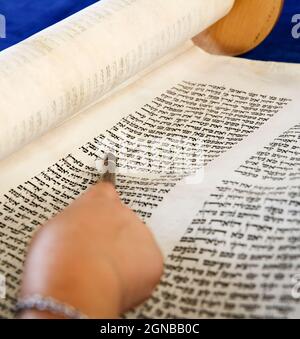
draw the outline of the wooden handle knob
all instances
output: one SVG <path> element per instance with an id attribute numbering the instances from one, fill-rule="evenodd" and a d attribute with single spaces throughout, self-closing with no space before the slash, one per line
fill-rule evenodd
<path id="1" fill-rule="evenodd" d="M 194 43 L 209 53 L 215 54 L 228 55 L 233 56 L 245 53 L 259 45 L 271 32 L 280 17 L 285 0 L 235 0 L 234 7 L 228 15 L 206 30 L 194 38 Z"/>

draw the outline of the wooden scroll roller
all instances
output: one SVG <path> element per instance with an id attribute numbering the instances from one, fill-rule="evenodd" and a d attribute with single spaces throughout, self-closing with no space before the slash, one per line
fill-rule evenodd
<path id="1" fill-rule="evenodd" d="M 211 27 L 194 38 L 194 43 L 209 53 L 216 54 L 234 56 L 248 52 L 256 47 L 270 34 L 277 22 L 281 14 L 285 0 L 235 0 L 234 6 L 230 13 Z"/>

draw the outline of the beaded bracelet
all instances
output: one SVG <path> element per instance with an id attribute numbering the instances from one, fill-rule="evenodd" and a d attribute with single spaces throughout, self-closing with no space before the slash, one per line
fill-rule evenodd
<path id="1" fill-rule="evenodd" d="M 16 305 L 15 309 L 17 313 L 27 310 L 33 310 L 44 311 L 67 318 L 72 319 L 88 319 L 88 317 L 72 306 L 61 302 L 51 297 L 46 297 L 36 294 L 34 295 L 25 297 L 19 300 Z"/>

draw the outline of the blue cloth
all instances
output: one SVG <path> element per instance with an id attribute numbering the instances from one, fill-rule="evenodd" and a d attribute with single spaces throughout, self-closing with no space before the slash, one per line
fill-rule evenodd
<path id="1" fill-rule="evenodd" d="M 7 37 L 4 39 L 0 39 L 0 51 L 59 21 L 72 14 L 96 2 L 97 0 L 17 0 L 10 1 L 6 0 L 0 0 L 0 14 L 5 15 L 7 22 Z M 282 16 L 276 27 L 272 33 L 258 48 L 242 56 L 251 59 L 293 62 L 300 62 L 300 39 L 293 39 L 291 32 L 293 25 L 291 21 L 294 14 L 300 14 L 300 0 L 286 0 Z"/>
<path id="2" fill-rule="evenodd" d="M 261 60 L 268 61 L 278 61 L 300 63 L 300 38 L 298 39 L 293 38 L 292 34 L 292 30 L 296 23 L 292 23 L 292 19 L 295 14 L 300 14 L 300 0 L 285 0 L 285 3 L 282 14 L 279 21 L 275 27 L 271 34 L 262 44 L 252 51 L 242 56 L 251 59 Z M 300 32 L 300 28 L 298 31 Z"/>

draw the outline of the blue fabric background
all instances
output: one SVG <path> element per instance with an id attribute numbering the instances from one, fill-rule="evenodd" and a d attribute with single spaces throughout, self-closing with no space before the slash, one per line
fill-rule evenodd
<path id="1" fill-rule="evenodd" d="M 7 25 L 7 38 L 0 40 L 0 50 L 4 49 L 53 24 L 91 4 L 98 0 L 4 0 L 0 0 L 0 14 L 6 15 Z M 286 0 L 282 16 L 279 22 L 274 30 L 264 43 L 254 50 L 242 56 L 252 59 L 277 61 L 296 62 L 300 63 L 300 39 L 293 39 L 291 33 L 293 25 L 291 19 L 294 14 L 300 14 L 300 0 Z"/>

